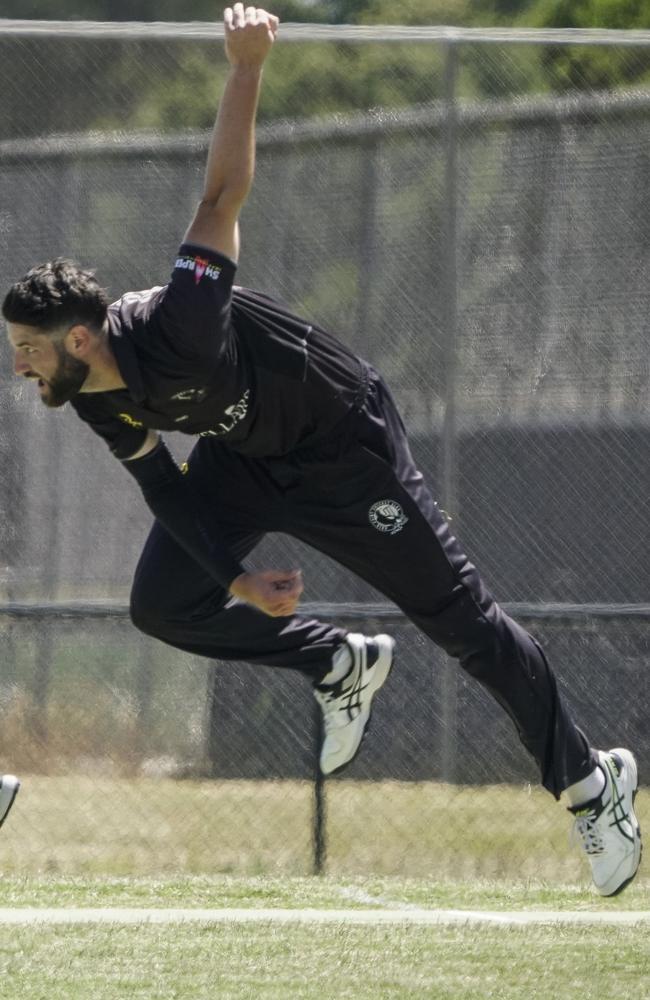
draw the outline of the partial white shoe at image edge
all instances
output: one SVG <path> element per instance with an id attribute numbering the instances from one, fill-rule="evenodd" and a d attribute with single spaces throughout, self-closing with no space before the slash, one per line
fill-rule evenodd
<path id="1" fill-rule="evenodd" d="M 12 806 L 20 787 L 20 781 L 16 776 L 8 774 L 0 777 L 0 827 L 2 826 Z"/>

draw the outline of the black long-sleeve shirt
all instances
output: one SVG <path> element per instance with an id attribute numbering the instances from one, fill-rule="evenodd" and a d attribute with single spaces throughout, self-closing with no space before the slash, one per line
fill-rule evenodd
<path id="1" fill-rule="evenodd" d="M 110 343 L 127 389 L 80 394 L 71 402 L 79 416 L 103 437 L 117 458 L 126 459 L 141 448 L 148 428 L 212 436 L 247 455 L 262 457 L 279 455 L 323 439 L 365 393 L 368 372 L 364 363 L 332 335 L 298 317 L 267 296 L 232 284 L 237 265 L 216 252 L 185 244 L 181 247 L 169 285 L 126 294 L 109 308 Z"/>
<path id="2" fill-rule="evenodd" d="M 99 434 L 139 482 L 149 507 L 174 538 L 226 588 L 244 570 L 231 553 L 219 544 L 197 497 L 193 495 L 163 444 L 142 459 L 127 461 L 141 449 L 149 429 L 209 436 L 247 455 L 261 457 L 281 455 L 324 439 L 366 395 L 369 367 L 332 335 L 298 317 L 266 295 L 233 285 L 236 263 L 211 250 L 187 244 L 180 247 L 169 285 L 126 294 L 108 308 L 110 345 L 127 388 L 79 395 L 71 401 L 76 413 Z"/>

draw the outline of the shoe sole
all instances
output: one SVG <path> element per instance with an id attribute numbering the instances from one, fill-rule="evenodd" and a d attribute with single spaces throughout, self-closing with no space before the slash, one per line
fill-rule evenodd
<path id="1" fill-rule="evenodd" d="M 603 894 L 604 898 L 612 898 L 618 895 L 633 881 L 637 874 L 640 866 L 643 852 L 643 844 L 641 838 L 641 833 L 640 826 L 637 821 L 636 829 L 639 836 L 639 846 L 637 863 L 635 871 L 630 877 L 623 881 L 617 889 L 607 895 Z M 634 790 L 632 797 L 632 808 L 636 798 L 637 790 Z"/>
<path id="2" fill-rule="evenodd" d="M 20 781 L 14 775 L 4 775 L 0 781 L 0 827 L 3 825 L 10 811 L 20 787 Z"/>
<path id="3" fill-rule="evenodd" d="M 390 674 L 394 661 L 394 652 L 395 642 L 393 638 L 384 634 L 372 637 L 380 648 L 379 656 L 373 669 L 373 681 L 366 689 L 369 693 L 362 733 L 354 753 L 346 761 L 329 771 L 324 771 L 321 766 L 321 773 L 327 777 L 338 774 L 351 764 L 357 756 L 366 735 L 370 727 L 372 704 L 375 695 L 382 687 Z M 387 661 L 382 666 L 382 670 L 378 669 L 382 659 L 386 652 L 388 653 Z M 381 650 L 384 644 L 388 645 L 388 650 Z"/>
<path id="4" fill-rule="evenodd" d="M 638 790 L 638 769 L 635 758 L 631 752 L 623 748 L 616 748 L 608 752 L 616 755 L 623 760 L 624 765 L 631 775 L 630 788 L 626 788 L 625 795 L 631 794 L 630 814 L 637 836 L 635 843 L 635 868 L 632 874 L 626 879 L 611 893 L 600 893 L 605 898 L 612 898 L 620 894 L 633 880 L 636 876 L 640 866 L 643 849 L 640 826 L 634 810 L 634 804 Z"/>

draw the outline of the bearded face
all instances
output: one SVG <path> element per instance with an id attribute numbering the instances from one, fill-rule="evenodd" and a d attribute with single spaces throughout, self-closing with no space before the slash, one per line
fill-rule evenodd
<path id="1" fill-rule="evenodd" d="M 14 368 L 16 374 L 37 382 L 41 399 L 46 406 L 53 408 L 60 407 L 79 393 L 90 372 L 90 367 L 86 362 L 75 357 L 66 350 L 63 339 L 41 333 L 36 329 L 28 326 L 16 324 L 8 324 L 8 336 L 15 353 Z"/>
<path id="2" fill-rule="evenodd" d="M 39 385 L 41 398 L 45 405 L 51 408 L 60 407 L 77 395 L 81 389 L 90 371 L 89 365 L 83 361 L 73 357 L 66 350 L 62 343 L 53 342 L 58 362 L 53 373 L 47 378 L 42 375 L 38 376 Z"/>

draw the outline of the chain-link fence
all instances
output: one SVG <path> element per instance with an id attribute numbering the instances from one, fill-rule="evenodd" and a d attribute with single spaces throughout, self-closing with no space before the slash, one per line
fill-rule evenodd
<path id="1" fill-rule="evenodd" d="M 648 510 L 650 411 L 650 87 L 650 33 L 489 33 L 385 29 L 289 29 L 266 71 L 256 186 L 244 214 L 240 281 L 275 294 L 336 332 L 385 373 L 402 407 L 419 464 L 495 594 L 543 641 L 575 714 L 596 745 L 629 744 L 649 770 L 646 686 L 650 521 Z M 124 613 L 129 581 L 150 520 L 134 483 L 71 412 L 49 413 L 34 400 L 33 386 L 11 379 L 9 351 L 2 345 L 2 514 L 0 749 L 3 768 L 19 770 L 26 784 L 0 846 L 4 866 L 69 871 L 308 871 L 575 876 L 562 814 L 547 794 L 530 789 L 538 779 L 509 722 L 490 700 L 364 583 L 286 537 L 267 538 L 252 558 L 257 566 L 294 561 L 304 566 L 307 594 L 323 614 L 360 629 L 390 629 L 398 639 L 399 664 L 378 701 L 363 752 L 342 778 L 323 783 L 316 777 L 317 725 L 310 690 L 297 675 L 240 665 L 217 665 L 178 653 L 137 634 Z M 5 286 L 40 259 L 66 254 L 94 266 L 112 294 L 164 282 L 199 193 L 207 143 L 224 67 L 216 32 L 197 27 L 43 26 L 0 22 L 0 270 Z M 172 442 L 180 458 L 187 439 Z"/>

